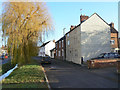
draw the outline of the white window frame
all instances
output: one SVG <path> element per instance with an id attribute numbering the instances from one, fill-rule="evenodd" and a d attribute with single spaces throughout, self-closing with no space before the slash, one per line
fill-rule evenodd
<path id="1" fill-rule="evenodd" d="M 56 46 L 57 48 L 57 44 L 56 42 Z"/>
<path id="2" fill-rule="evenodd" d="M 115 40 L 111 40 L 110 42 L 112 46 L 113 45 L 115 44 Z"/>
<path id="3" fill-rule="evenodd" d="M 70 45 L 70 41 L 68 39 L 67 44 L 68 45 Z"/>
<path id="4" fill-rule="evenodd" d="M 67 37 L 69 37 L 69 33 L 68 32 Z"/>
<path id="5" fill-rule="evenodd" d="M 61 48 L 61 41 L 59 41 L 59 48 Z"/>
<path id="6" fill-rule="evenodd" d="M 57 55 L 57 49 L 56 51 L 56 57 Z"/>
<path id="7" fill-rule="evenodd" d="M 64 47 L 64 44 L 62 39 L 62 47 Z"/>
<path id="8" fill-rule="evenodd" d="M 62 56 L 64 56 L 64 50 L 62 48 Z"/>
<path id="9" fill-rule="evenodd" d="M 60 50 L 59 52 L 59 57 L 60 55 Z"/>

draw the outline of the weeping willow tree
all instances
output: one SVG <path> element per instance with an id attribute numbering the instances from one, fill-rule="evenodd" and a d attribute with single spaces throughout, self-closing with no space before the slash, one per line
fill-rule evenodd
<path id="1" fill-rule="evenodd" d="M 19 63 L 17 64 L 22 65 L 30 62 L 31 58 L 31 56 L 35 56 L 38 52 L 37 43 L 38 41 L 42 41 L 42 32 L 46 32 L 52 28 L 51 20 L 50 16 L 46 7 L 46 4 L 41 2 L 37 3 L 29 2 L 5 2 L 3 3 L 2 20 L 2 31 L 4 35 L 4 37 L 8 37 L 7 45 L 9 54 L 11 56 L 11 60 L 13 64 Z"/>

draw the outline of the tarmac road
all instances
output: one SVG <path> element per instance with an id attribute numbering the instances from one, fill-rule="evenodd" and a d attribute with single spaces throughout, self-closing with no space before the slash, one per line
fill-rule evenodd
<path id="1" fill-rule="evenodd" d="M 52 60 L 52 64 L 47 64 L 43 65 L 44 68 L 46 72 L 51 88 L 118 88 L 118 75 L 116 73 L 116 68 L 114 67 L 109 68 L 95 69 L 87 69 L 87 67 L 86 66 L 82 66 L 75 64 L 64 61 L 56 60 Z"/>

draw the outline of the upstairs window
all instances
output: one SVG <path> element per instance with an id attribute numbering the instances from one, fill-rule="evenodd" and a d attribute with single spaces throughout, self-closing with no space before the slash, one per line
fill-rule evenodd
<path id="1" fill-rule="evenodd" d="M 56 44 L 56 49 L 57 47 L 57 42 Z"/>
<path id="2" fill-rule="evenodd" d="M 69 33 L 68 32 L 67 37 L 69 37 Z"/>
<path id="3" fill-rule="evenodd" d="M 68 41 L 67 44 L 70 45 L 70 41 Z"/>
<path id="4" fill-rule="evenodd" d="M 64 56 L 64 50 L 62 48 L 62 56 Z"/>
<path id="5" fill-rule="evenodd" d="M 64 46 L 63 39 L 62 41 L 62 48 Z"/>
<path id="6" fill-rule="evenodd" d="M 110 42 L 112 46 L 113 45 L 115 44 L 115 40 L 111 40 Z"/>
<path id="7" fill-rule="evenodd" d="M 59 41 L 59 48 L 61 48 L 61 41 Z"/>

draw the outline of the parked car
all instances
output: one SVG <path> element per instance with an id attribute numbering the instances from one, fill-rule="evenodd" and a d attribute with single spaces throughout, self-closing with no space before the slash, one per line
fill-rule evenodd
<path id="1" fill-rule="evenodd" d="M 48 56 L 44 56 L 43 58 L 42 56 L 41 64 L 47 64 L 45 63 L 51 64 L 51 58 Z"/>
<path id="2" fill-rule="evenodd" d="M 103 53 L 94 58 L 92 58 L 92 60 L 95 59 L 100 59 L 111 58 L 111 59 L 114 58 L 120 58 L 120 55 L 117 53 L 111 52 L 109 53 Z"/>

